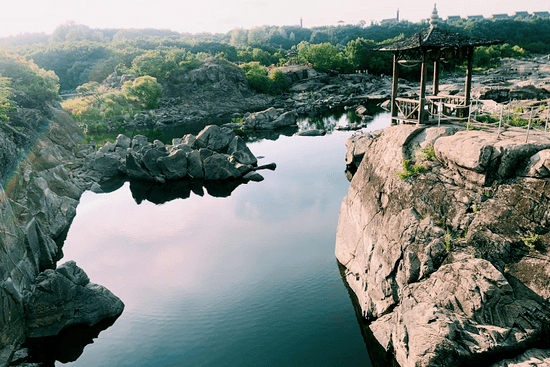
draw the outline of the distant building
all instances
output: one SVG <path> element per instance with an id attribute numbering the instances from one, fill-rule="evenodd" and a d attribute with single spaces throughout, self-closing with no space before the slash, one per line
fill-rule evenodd
<path id="1" fill-rule="evenodd" d="M 391 18 L 387 19 L 383 19 L 380 23 L 381 24 L 389 24 L 398 23 L 398 19 L 396 18 Z"/>
<path id="2" fill-rule="evenodd" d="M 550 18 L 550 13 L 547 11 L 542 11 L 540 12 L 533 12 L 532 16 L 543 18 Z"/>
<path id="3" fill-rule="evenodd" d="M 492 14 L 490 18 L 493 19 L 508 19 L 510 18 L 508 14 Z"/>
<path id="4" fill-rule="evenodd" d="M 446 21 L 448 22 L 452 22 L 459 21 L 462 19 L 461 16 L 448 16 Z"/>
<path id="5" fill-rule="evenodd" d="M 530 16 L 528 12 L 526 11 L 522 11 L 518 12 L 515 12 L 512 17 L 515 18 L 528 18 Z"/>
<path id="6" fill-rule="evenodd" d="M 482 20 L 484 19 L 483 15 L 474 15 L 472 16 L 466 16 L 466 19 L 469 20 Z"/>

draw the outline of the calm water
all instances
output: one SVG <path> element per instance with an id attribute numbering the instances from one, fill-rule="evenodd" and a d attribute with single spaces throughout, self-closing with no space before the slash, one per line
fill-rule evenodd
<path id="1" fill-rule="evenodd" d="M 280 137 L 276 141 L 264 140 L 248 144 L 255 155 L 264 157 L 258 164 L 277 163 L 276 171 L 260 171 L 266 181 L 241 185 L 227 198 L 216 198 L 205 193 L 203 197 L 193 194 L 188 199 L 176 199 L 158 206 L 146 200 L 137 205 L 127 183 L 117 191 L 107 194 L 84 193 L 63 249 L 65 256 L 61 262 L 74 259 L 87 273 L 93 282 L 106 286 L 126 304 L 125 310 L 119 319 L 86 348 L 78 361 L 58 366 L 372 366 L 349 296 L 340 276 L 334 255 L 335 237 L 340 205 L 350 185 L 345 177 L 345 139 L 353 133 L 335 131 L 323 137 Z M 388 126 L 389 120 L 385 114 L 380 116 L 365 130 L 376 130 Z M 346 116 L 332 123 L 345 124 Z"/>

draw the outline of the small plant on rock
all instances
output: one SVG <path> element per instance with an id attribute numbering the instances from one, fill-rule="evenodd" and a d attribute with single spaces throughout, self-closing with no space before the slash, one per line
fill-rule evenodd
<path id="1" fill-rule="evenodd" d="M 403 158 L 402 163 L 403 171 L 400 171 L 396 172 L 396 176 L 401 180 L 404 180 L 410 177 L 413 177 L 421 173 L 427 172 L 427 168 L 421 164 L 417 164 L 419 163 L 413 165 L 410 160 Z"/>
<path id="2" fill-rule="evenodd" d="M 531 234 L 531 232 L 529 237 L 523 237 L 521 238 L 525 245 L 533 250 L 540 240 L 540 236 L 535 234 Z"/>

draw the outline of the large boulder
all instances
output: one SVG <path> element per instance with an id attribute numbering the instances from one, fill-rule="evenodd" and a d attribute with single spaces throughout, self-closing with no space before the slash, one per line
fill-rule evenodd
<path id="1" fill-rule="evenodd" d="M 230 160 L 230 155 L 215 153 L 203 161 L 204 173 L 204 178 L 207 180 L 223 180 L 227 179 L 240 177 L 242 174 L 240 170 Z"/>
<path id="2" fill-rule="evenodd" d="M 107 318 L 119 317 L 125 307 L 122 301 L 103 286 L 91 283 L 86 273 L 74 263 L 70 261 L 53 270 L 49 269 L 39 274 L 24 300 L 27 323 L 27 337 L 41 337 L 57 335 L 63 329 L 69 326 L 83 324 L 92 326 Z"/>
<path id="3" fill-rule="evenodd" d="M 273 107 L 266 110 L 254 113 L 246 118 L 243 125 L 245 129 L 264 130 L 270 130 L 278 128 L 296 125 L 297 118 L 298 116 L 296 112 L 292 111 L 285 112 L 284 109 L 280 109 Z"/>
<path id="4" fill-rule="evenodd" d="M 222 153 L 226 153 L 229 145 L 234 138 L 236 134 L 230 129 L 225 127 L 221 127 L 216 125 L 210 125 L 206 127 L 198 134 L 196 139 L 199 146 L 205 148 Z"/>
<path id="5" fill-rule="evenodd" d="M 239 163 L 247 165 L 257 165 L 257 159 L 254 155 L 250 150 L 242 138 L 236 135 L 229 145 L 228 149 L 227 154 L 232 155 Z"/>
<path id="6" fill-rule="evenodd" d="M 185 150 L 177 149 L 170 152 L 169 156 L 158 157 L 158 164 L 162 172 L 166 179 L 173 180 L 182 178 L 187 175 L 187 154 Z"/>

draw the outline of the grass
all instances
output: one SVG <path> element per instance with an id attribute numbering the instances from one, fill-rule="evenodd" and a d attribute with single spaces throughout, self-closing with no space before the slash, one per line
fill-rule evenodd
<path id="1" fill-rule="evenodd" d="M 535 247 L 538 243 L 540 239 L 540 236 L 535 234 L 536 235 L 530 234 L 530 236 L 528 237 L 521 237 L 522 240 L 526 246 L 532 249 L 536 248 Z"/>
<path id="2" fill-rule="evenodd" d="M 396 175 L 400 180 L 404 180 L 411 177 L 417 176 L 418 174 L 426 172 L 428 169 L 424 166 L 421 164 L 416 164 L 412 165 L 410 160 L 403 158 L 402 163 L 402 165 L 403 171 L 398 171 L 397 170 Z"/>

